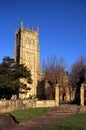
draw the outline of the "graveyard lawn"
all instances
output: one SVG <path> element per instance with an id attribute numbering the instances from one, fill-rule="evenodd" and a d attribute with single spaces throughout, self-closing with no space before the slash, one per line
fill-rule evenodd
<path id="1" fill-rule="evenodd" d="M 52 109 L 50 108 L 46 107 L 48 108 L 33 108 L 21 109 L 15 110 L 9 113 L 11 116 L 12 118 L 13 116 L 13 118 L 17 123 L 24 122 L 28 120 L 30 120 L 40 116 L 50 111 Z"/>
<path id="2" fill-rule="evenodd" d="M 81 114 L 80 112 L 80 114 L 76 114 L 71 116 L 72 117 L 68 117 L 55 123 L 55 124 L 50 125 L 43 128 L 41 129 L 44 130 L 86 130 L 86 113 Z"/>

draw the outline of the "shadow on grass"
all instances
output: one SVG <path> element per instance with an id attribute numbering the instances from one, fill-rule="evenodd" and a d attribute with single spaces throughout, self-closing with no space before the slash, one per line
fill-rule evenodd
<path id="1" fill-rule="evenodd" d="M 8 115 L 12 118 L 15 124 L 19 124 L 19 123 L 14 116 L 9 113 Z"/>

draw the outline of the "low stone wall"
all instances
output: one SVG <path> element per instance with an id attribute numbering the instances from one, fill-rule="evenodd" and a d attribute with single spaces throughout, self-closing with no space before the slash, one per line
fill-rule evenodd
<path id="1" fill-rule="evenodd" d="M 18 109 L 30 108 L 43 107 L 51 107 L 55 106 L 55 101 L 53 100 L 47 100 L 39 101 L 34 99 L 31 99 L 27 100 L 0 100 L 0 112 L 8 112 Z"/>
<path id="2" fill-rule="evenodd" d="M 35 101 L 31 100 L 4 100 L 0 101 L 0 112 L 8 112 L 18 109 L 22 109 L 31 107 L 35 107 Z"/>
<path id="3" fill-rule="evenodd" d="M 0 100 L 0 110 L 1 114 L 3 112 L 8 112 L 18 109 L 31 108 L 46 107 L 53 107 L 58 105 L 56 104 L 55 100 L 42 100 L 42 101 L 34 99 L 29 99 L 27 100 Z M 86 113 L 86 106 L 82 106 L 84 107 L 81 107 L 79 113 Z"/>
<path id="4" fill-rule="evenodd" d="M 55 105 L 55 100 L 47 100 L 39 101 L 40 100 L 36 101 L 36 107 L 54 107 Z"/>
<path id="5" fill-rule="evenodd" d="M 0 100 L 0 112 L 8 112 L 18 109 L 30 108 L 31 106 L 31 108 L 42 107 L 50 107 L 59 106 L 59 89 L 58 84 L 56 84 L 55 91 L 55 100 L 42 100 L 42 101 L 35 99 L 21 100 L 23 99 L 19 100 L 16 100 L 16 97 L 13 96 L 11 100 Z"/>

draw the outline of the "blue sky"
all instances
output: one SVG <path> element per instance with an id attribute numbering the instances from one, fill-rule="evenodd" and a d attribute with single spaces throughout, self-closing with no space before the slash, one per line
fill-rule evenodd
<path id="1" fill-rule="evenodd" d="M 86 56 L 86 0 L 0 0 L 0 63 L 4 56 L 7 56 L 14 57 L 14 52 L 15 34 L 15 30 L 19 28 L 20 24 L 20 21 L 23 20 L 24 22 L 24 26 L 29 28 L 33 28 L 35 29 L 37 24 L 39 24 L 39 32 L 40 52 L 40 57 L 41 61 L 45 59 L 51 55 L 57 55 L 57 57 L 59 57 L 63 56 L 68 66 L 69 66 L 74 63 L 77 58 L 81 56 L 81 55 Z"/>

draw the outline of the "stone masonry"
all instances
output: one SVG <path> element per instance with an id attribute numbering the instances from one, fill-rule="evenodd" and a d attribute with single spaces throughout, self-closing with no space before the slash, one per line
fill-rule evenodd
<path id="1" fill-rule="evenodd" d="M 33 96 L 37 95 L 38 82 L 42 80 L 44 78 L 44 74 L 40 71 L 40 54 L 39 41 L 39 37 L 38 39 L 39 35 L 38 28 L 37 26 L 36 30 L 25 28 L 24 29 L 23 22 L 21 22 L 20 27 L 17 31 L 16 29 L 15 38 L 15 43 L 14 58 L 16 63 L 23 64 L 29 69 L 31 70 L 32 77 L 33 83 L 31 85 L 27 83 L 28 82 L 24 79 L 20 79 L 26 86 L 30 88 L 31 89 L 26 91 L 28 92 L 25 94 L 26 93 L 21 93 L 19 94 L 19 98 L 24 99 L 28 98 L 30 95 Z M 66 91 L 66 95 L 65 97 L 66 101 L 70 101 L 70 96 L 69 87 L 66 87 L 65 93 Z M 42 86 L 44 87 L 44 94 L 48 94 L 49 92 L 49 90 L 47 89 L 49 85 L 48 86 L 48 82 L 46 87 L 46 85 Z M 63 93 L 60 92 L 60 99 L 62 102 Z M 67 82 L 67 77 L 64 77 L 65 82 Z M 22 92 L 25 90 L 22 90 L 24 89 L 20 90 Z M 60 91 L 63 91 L 63 87 L 62 90 Z M 42 92 L 41 94 L 43 94 Z M 60 86 L 60 83 L 59 84 Z"/>
<path id="2" fill-rule="evenodd" d="M 38 28 L 37 26 L 36 30 L 32 30 L 25 28 L 24 29 L 23 22 L 21 22 L 20 29 L 16 31 L 15 38 L 16 38 L 15 41 L 15 45 L 14 58 L 16 63 L 23 64 L 26 66 L 27 66 L 27 68 L 31 70 L 32 78 L 33 82 L 30 86 L 30 84 L 27 84 L 27 83 L 23 78 L 22 81 L 23 82 L 28 86 L 26 87 L 30 87 L 31 89 L 30 91 L 29 89 L 27 95 L 21 94 L 19 95 L 21 99 L 22 98 L 29 97 L 29 95 L 36 95 L 36 90 L 38 78 L 38 76 L 40 72 L 40 56 L 39 41 L 38 37 L 39 33 L 38 35 L 39 31 L 38 33 Z"/>

